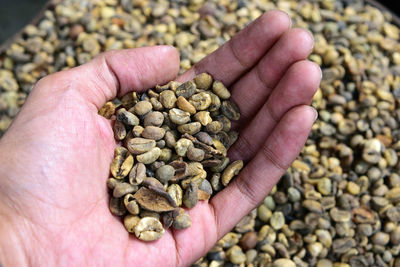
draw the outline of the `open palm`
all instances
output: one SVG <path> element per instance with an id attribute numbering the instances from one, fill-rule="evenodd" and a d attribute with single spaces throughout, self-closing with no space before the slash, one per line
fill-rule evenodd
<path id="1" fill-rule="evenodd" d="M 193 225 L 185 230 L 170 230 L 158 241 L 146 243 L 127 233 L 119 218 L 112 216 L 108 209 L 108 196 L 105 182 L 109 175 L 109 168 L 115 144 L 110 122 L 97 114 L 97 110 L 108 100 L 132 90 L 140 91 L 176 78 L 179 68 L 179 57 L 177 51 L 171 47 L 163 46 L 108 52 L 82 66 L 46 77 L 37 84 L 10 128 L 0 141 L 0 263 L 16 264 L 74 266 L 89 265 L 186 266 L 205 254 L 211 246 L 262 200 L 298 154 L 306 139 L 316 115 L 314 110 L 308 106 L 318 86 L 321 76 L 319 66 L 305 60 L 312 48 L 312 37 L 304 30 L 290 28 L 290 18 L 282 12 L 274 11 L 264 14 L 222 47 L 201 61 L 178 79 L 182 81 L 190 79 L 200 72 L 208 72 L 230 88 L 233 100 L 239 105 L 243 117 L 234 126 L 240 133 L 240 137 L 229 152 L 231 158 L 244 160 L 247 164 L 239 176 L 225 189 L 208 202 L 201 202 L 189 211 Z"/>

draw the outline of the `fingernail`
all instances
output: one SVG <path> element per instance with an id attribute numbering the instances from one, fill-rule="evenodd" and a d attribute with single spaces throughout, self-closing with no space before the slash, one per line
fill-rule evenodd
<path id="1" fill-rule="evenodd" d="M 318 117 L 318 113 L 316 109 L 314 107 L 310 106 L 314 113 L 314 123 L 316 121 Z"/>

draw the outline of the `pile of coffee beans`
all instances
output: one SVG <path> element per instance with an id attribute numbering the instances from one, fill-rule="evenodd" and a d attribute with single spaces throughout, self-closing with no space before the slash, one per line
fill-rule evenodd
<path id="1" fill-rule="evenodd" d="M 239 160 L 230 162 L 226 152 L 238 137 L 238 133 L 231 129 L 231 120 L 238 120 L 240 115 L 238 106 L 229 100 L 230 93 L 223 83 L 215 80 L 208 73 L 201 73 L 192 80 L 182 83 L 174 81 L 162 86 L 158 86 L 143 93 L 130 92 L 121 98 L 106 103 L 98 114 L 114 120 L 114 138 L 122 144 L 115 149 L 115 156 L 110 166 L 112 177 L 106 181 L 112 195 L 110 201 L 110 211 L 115 215 L 124 217 L 123 221 L 127 231 L 136 235 L 141 241 L 152 241 L 161 238 L 165 231 L 164 228 L 184 229 L 191 226 L 190 216 L 182 207 L 193 208 L 199 200 L 207 200 L 214 194 L 229 184 L 231 180 L 243 168 L 243 161 Z"/>
<path id="2" fill-rule="evenodd" d="M 399 24 L 391 13 L 376 7 L 373 0 L 241 0 L 237 1 L 219 0 L 118 0 L 53 0 L 37 24 L 28 24 L 19 36 L 0 53 L 0 135 L 7 129 L 38 79 L 52 73 L 84 64 L 103 51 L 161 44 L 176 46 L 180 54 L 182 73 L 219 47 L 264 12 L 275 9 L 283 10 L 291 16 L 293 27 L 307 28 L 314 35 L 315 45 L 309 58 L 323 69 L 323 81 L 312 102 L 319 115 L 305 146 L 297 159 L 260 205 L 246 216 L 205 255 L 193 265 L 198 267 L 237 266 L 300 266 L 334 267 L 400 266 L 400 150 L 400 33 Z M 105 112 L 112 114 L 122 103 L 115 102 L 106 104 Z"/>

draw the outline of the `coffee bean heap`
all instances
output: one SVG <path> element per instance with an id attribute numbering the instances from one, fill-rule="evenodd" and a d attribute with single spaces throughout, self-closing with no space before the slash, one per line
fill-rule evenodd
<path id="1" fill-rule="evenodd" d="M 165 85 L 156 87 L 141 94 L 133 92 L 105 104 L 98 114 L 110 119 L 116 118 L 113 128 L 115 139 L 122 144 L 115 149 L 115 155 L 110 167 L 112 177 L 107 180 L 107 185 L 110 190 L 110 210 L 113 215 L 123 216 L 124 225 L 127 231 L 136 235 L 142 241 L 152 241 L 161 238 L 165 232 L 164 228 L 184 229 L 190 227 L 191 223 L 190 215 L 181 207 L 193 208 L 199 200 L 208 200 L 212 195 L 228 185 L 232 178 L 237 175 L 244 165 L 242 160 L 230 162 L 226 152 L 238 137 L 238 133 L 231 129 L 231 120 L 238 120 L 240 115 L 238 106 L 229 100 L 231 94 L 222 82 L 216 81 L 206 72 L 195 77 L 193 81 L 182 83 L 172 81 Z"/>

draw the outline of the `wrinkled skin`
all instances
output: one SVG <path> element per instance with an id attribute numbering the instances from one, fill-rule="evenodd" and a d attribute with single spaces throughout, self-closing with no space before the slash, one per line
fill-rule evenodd
<path id="1" fill-rule="evenodd" d="M 108 52 L 79 67 L 48 76 L 38 82 L 17 117 L 0 141 L 0 261 L 3 266 L 95 266 L 187 266 L 202 256 L 245 215 L 260 203 L 301 150 L 316 117 L 315 111 L 308 106 L 320 82 L 321 74 L 318 66 L 305 60 L 312 49 L 313 41 L 309 33 L 300 29 L 290 29 L 290 18 L 282 12 L 272 11 L 263 15 L 221 48 L 201 61 L 177 79 L 181 81 L 192 79 L 196 74 L 206 71 L 225 84 L 230 90 L 242 113 L 241 119 L 233 125 L 242 135 L 228 153 L 232 159 L 243 159 L 247 164 L 238 177 L 209 202 L 200 202 L 189 212 L 192 219 L 192 226 L 185 230 L 169 231 L 158 241 L 145 243 L 128 234 L 120 220 L 109 212 L 106 184 L 115 145 L 111 122 L 97 114 L 97 110 L 108 100 L 132 90 L 141 91 L 176 78 L 179 68 L 179 56 L 174 48 L 163 46 Z"/>

